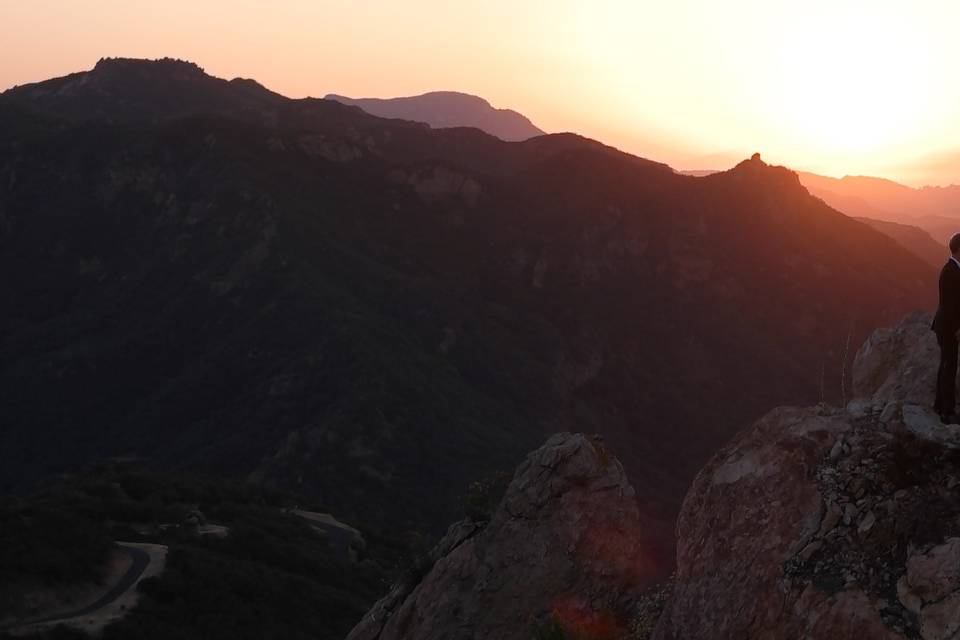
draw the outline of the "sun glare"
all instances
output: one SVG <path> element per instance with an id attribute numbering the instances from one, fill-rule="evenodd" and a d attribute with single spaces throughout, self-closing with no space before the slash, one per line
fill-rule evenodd
<path id="1" fill-rule="evenodd" d="M 921 133 L 929 118 L 929 107 L 936 99 L 929 81 L 929 72 L 932 55 L 922 31 L 889 15 L 839 14 L 831 24 L 798 24 L 790 31 L 779 52 L 781 89 L 775 107 L 782 116 L 784 126 L 791 129 L 798 142 L 828 152 L 859 153 L 891 148 L 904 143 Z"/>

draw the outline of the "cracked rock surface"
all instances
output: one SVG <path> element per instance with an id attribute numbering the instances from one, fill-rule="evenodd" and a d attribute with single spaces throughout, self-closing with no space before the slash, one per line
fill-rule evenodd
<path id="1" fill-rule="evenodd" d="M 566 433 L 553 436 L 518 468 L 498 508 L 487 522 L 463 521 L 452 526 L 420 575 L 410 575 L 381 599 L 348 636 L 349 640 L 392 639 L 489 638 L 527 640 L 549 620 L 572 636 L 626 637 L 628 609 L 646 583 L 647 565 L 643 555 L 644 537 L 633 491 L 618 460 L 608 453 L 600 438 Z"/>
<path id="2" fill-rule="evenodd" d="M 876 332 L 858 352 L 853 373 L 857 398 L 844 409 L 825 407 L 776 409 L 734 439 L 700 472 L 687 496 L 678 523 L 678 566 L 673 594 L 653 636 L 659 640 L 699 638 L 907 638 L 929 640 L 960 640 L 960 465 L 959 438 L 924 407 L 930 403 L 938 359 L 927 315 L 914 313 L 898 326 Z"/>

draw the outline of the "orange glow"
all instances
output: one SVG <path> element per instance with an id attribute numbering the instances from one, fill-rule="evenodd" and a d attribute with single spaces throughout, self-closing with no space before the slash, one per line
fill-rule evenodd
<path id="1" fill-rule="evenodd" d="M 566 637 L 577 638 L 589 638 L 593 640 L 609 640 L 624 636 L 625 630 L 618 625 L 609 611 L 602 610 L 596 611 L 592 609 L 590 602 L 582 598 L 573 596 L 561 600 L 554 605 L 553 617 L 561 627 Z"/>
<path id="2" fill-rule="evenodd" d="M 5 54 L 0 65 L 0 88 L 91 68 L 100 56 L 173 57 L 193 60 L 215 75 L 252 77 L 286 95 L 398 96 L 446 88 L 481 95 L 497 106 L 517 109 L 547 131 L 575 131 L 680 168 L 723 168 L 759 149 L 768 161 L 832 175 L 855 174 L 880 175 L 914 184 L 960 182 L 960 133 L 952 116 L 960 107 L 960 85 L 952 81 L 960 44 L 953 31 L 960 22 L 960 3 L 926 0 L 905 3 L 821 0 L 793 4 L 760 0 L 645 2 L 630 0 L 561 1 L 471 0 L 462 1 L 228 0 L 92 0 L 84 2 L 0 0 L 0 36 Z"/>
<path id="3" fill-rule="evenodd" d="M 921 132 L 931 85 L 924 62 L 932 54 L 922 32 L 909 24 L 896 24 L 892 15 L 867 18 L 849 11 L 840 11 L 832 23 L 819 30 L 821 40 L 814 46 L 805 46 L 802 34 L 811 32 L 813 25 L 803 24 L 803 28 L 791 33 L 780 53 L 783 75 L 779 97 L 785 120 L 800 138 L 812 138 L 813 144 L 851 151 L 870 151 L 907 140 Z"/>

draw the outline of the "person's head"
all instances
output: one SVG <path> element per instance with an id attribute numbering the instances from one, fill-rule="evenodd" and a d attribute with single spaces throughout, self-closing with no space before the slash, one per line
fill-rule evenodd
<path id="1" fill-rule="evenodd" d="M 951 254 L 955 257 L 960 259 L 960 233 L 955 233 L 951 238 L 948 244 Z"/>

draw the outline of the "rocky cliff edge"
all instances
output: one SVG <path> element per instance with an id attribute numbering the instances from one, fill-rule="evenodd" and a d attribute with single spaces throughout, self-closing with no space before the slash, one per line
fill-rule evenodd
<path id="1" fill-rule="evenodd" d="M 712 638 L 854 638 L 947 640 L 960 638 L 960 458 L 954 449 L 960 445 L 960 427 L 942 425 L 930 409 L 939 354 L 928 314 L 912 314 L 897 326 L 875 332 L 858 351 L 853 370 L 855 399 L 845 407 L 778 408 L 730 441 L 697 476 L 686 498 L 677 524 L 678 542 L 676 586 L 654 636 L 658 640 Z"/>

